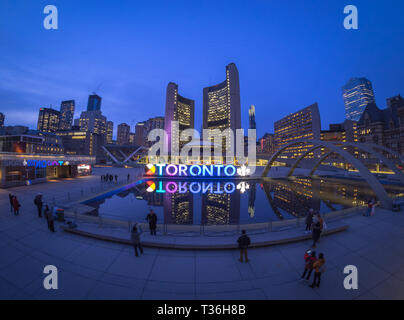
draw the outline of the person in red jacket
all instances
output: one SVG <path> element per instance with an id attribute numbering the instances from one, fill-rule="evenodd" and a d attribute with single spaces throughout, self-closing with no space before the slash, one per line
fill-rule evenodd
<path id="1" fill-rule="evenodd" d="M 311 274 L 313 270 L 313 265 L 316 261 L 317 260 L 315 251 L 307 250 L 304 256 L 305 266 L 305 267 L 304 271 L 301 277 L 301 280 L 305 280 L 304 279 L 307 273 L 306 281 L 309 281 Z"/>
<path id="2" fill-rule="evenodd" d="M 16 196 L 14 196 L 13 199 L 13 207 L 14 213 L 16 216 L 19 215 L 19 209 L 21 206 Z"/>

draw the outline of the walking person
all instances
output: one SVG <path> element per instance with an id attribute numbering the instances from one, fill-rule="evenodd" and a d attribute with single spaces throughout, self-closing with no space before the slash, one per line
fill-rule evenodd
<path id="1" fill-rule="evenodd" d="M 319 240 L 321 233 L 321 225 L 319 221 L 313 223 L 312 228 L 312 235 L 313 243 L 312 248 L 316 248 L 316 244 Z"/>
<path id="2" fill-rule="evenodd" d="M 119 182 L 118 181 L 118 177 L 119 176 L 115 175 L 115 183 Z"/>
<path id="3" fill-rule="evenodd" d="M 311 288 L 318 287 L 320 286 L 321 276 L 322 274 L 325 270 L 325 261 L 323 253 L 320 253 L 319 256 L 318 260 L 313 264 L 313 268 L 315 271 L 312 285 L 310 285 Z"/>
<path id="4" fill-rule="evenodd" d="M 13 197 L 14 197 L 10 192 L 9 196 L 10 208 L 11 212 L 13 212 Z"/>
<path id="5" fill-rule="evenodd" d="M 372 207 L 373 207 L 372 200 L 368 200 L 368 204 L 367 204 L 368 206 L 365 214 L 363 215 L 365 216 L 369 216 L 371 215 Z"/>
<path id="6" fill-rule="evenodd" d="M 249 262 L 247 250 L 251 242 L 250 238 L 247 236 L 246 231 L 247 230 L 242 230 L 242 235 L 238 238 L 237 243 L 238 241 L 238 245 L 240 252 L 240 257 L 239 261 L 242 262 L 243 262 L 243 257 L 245 258 L 245 262 Z"/>
<path id="7" fill-rule="evenodd" d="M 150 230 L 150 234 L 152 235 L 156 235 L 157 221 L 157 216 L 154 211 L 150 208 L 150 212 L 149 213 L 146 217 L 147 222 L 148 220 Z"/>
<path id="8" fill-rule="evenodd" d="M 301 280 L 304 280 L 309 281 L 311 274 L 313 270 L 313 266 L 317 259 L 316 256 L 316 252 L 311 250 L 307 250 L 304 256 L 304 260 L 305 264 L 304 271 L 301 277 Z M 307 274 L 307 278 L 306 275 L 306 273 Z"/>
<path id="9" fill-rule="evenodd" d="M 375 212 L 375 210 L 377 203 L 375 199 L 373 197 L 372 201 L 372 205 L 370 213 L 370 216 L 374 216 Z"/>
<path id="10" fill-rule="evenodd" d="M 140 253 L 143 254 L 143 249 L 141 243 L 141 239 L 140 239 L 142 231 L 140 227 L 141 226 L 137 227 L 137 224 L 135 224 L 132 229 L 131 235 L 131 239 L 134 247 L 135 252 L 135 256 L 137 257 L 139 256 L 138 251 L 139 248 Z"/>
<path id="11" fill-rule="evenodd" d="M 320 234 L 317 242 L 319 243 L 321 238 L 321 235 L 324 230 L 326 225 L 325 226 L 325 222 L 323 218 L 319 212 L 316 216 L 317 216 L 317 220 L 320 224 Z"/>
<path id="12" fill-rule="evenodd" d="M 21 206 L 16 196 L 13 196 L 13 208 L 14 214 L 15 216 L 19 215 L 19 210 Z"/>
<path id="13" fill-rule="evenodd" d="M 40 194 L 37 194 L 34 200 L 34 204 L 36 205 L 38 212 L 38 217 L 41 218 L 42 218 L 42 206 L 43 208 L 42 194 L 38 193 Z"/>
<path id="14" fill-rule="evenodd" d="M 45 206 L 44 214 L 47 221 L 48 227 L 48 229 L 52 232 L 56 232 L 54 228 L 54 219 L 52 211 L 50 210 L 48 205 Z"/>
<path id="15" fill-rule="evenodd" d="M 127 182 L 129 182 L 130 178 L 130 174 L 128 174 L 127 177 Z"/>
<path id="16" fill-rule="evenodd" d="M 311 227 L 313 223 L 314 210 L 312 209 L 310 209 L 308 214 L 307 215 L 305 220 L 306 226 L 305 233 L 309 233 L 311 229 Z"/>

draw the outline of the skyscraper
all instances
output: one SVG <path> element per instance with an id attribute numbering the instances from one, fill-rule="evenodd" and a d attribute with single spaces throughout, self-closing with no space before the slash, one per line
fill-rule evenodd
<path id="1" fill-rule="evenodd" d="M 69 100 L 67 101 L 62 101 L 60 111 L 60 115 L 61 113 L 60 119 L 59 126 L 61 130 L 69 130 L 71 129 L 74 115 L 75 107 L 75 100 Z"/>
<path id="2" fill-rule="evenodd" d="M 40 108 L 39 113 L 38 119 L 37 128 L 38 131 L 47 132 L 54 132 L 58 130 L 59 129 L 60 113 L 59 111 L 49 108 Z"/>
<path id="3" fill-rule="evenodd" d="M 144 146 L 146 145 L 147 133 L 145 122 L 138 122 L 135 126 L 135 144 L 139 146 Z"/>
<path id="4" fill-rule="evenodd" d="M 165 119 L 164 124 L 166 135 L 165 147 L 168 153 L 171 154 L 171 141 L 178 141 L 179 148 L 187 142 L 179 142 L 181 131 L 194 127 L 195 104 L 194 100 L 186 98 L 178 94 L 178 86 L 176 83 L 170 82 L 167 87 L 166 94 L 166 100 Z M 179 133 L 176 128 L 172 126 L 172 121 L 179 121 Z"/>
<path id="5" fill-rule="evenodd" d="M 371 82 L 365 78 L 351 78 L 346 85 L 342 88 L 345 107 L 346 120 L 360 121 L 359 120 L 367 104 L 371 103 L 375 103 L 374 93 Z"/>
<path id="6" fill-rule="evenodd" d="M 79 123 L 80 130 L 94 133 L 100 135 L 99 142 L 100 146 L 106 143 L 106 138 L 107 126 L 106 124 L 107 120 L 105 116 L 103 116 L 100 110 L 96 111 L 85 111 L 81 113 Z"/>
<path id="7" fill-rule="evenodd" d="M 117 134 L 117 144 L 122 145 L 128 144 L 129 142 L 130 127 L 129 125 L 125 123 L 122 123 L 118 125 Z"/>
<path id="8" fill-rule="evenodd" d="M 249 129 L 256 129 L 255 112 L 255 106 L 253 105 L 251 105 L 249 109 Z"/>
<path id="9" fill-rule="evenodd" d="M 4 114 L 0 112 L 0 128 L 3 128 L 4 126 L 4 122 L 5 118 Z"/>
<path id="10" fill-rule="evenodd" d="M 231 63 L 226 66 L 226 80 L 216 85 L 209 87 L 203 88 L 203 129 L 217 129 L 224 130 L 228 128 L 232 129 L 234 131 L 241 128 L 241 110 L 240 99 L 239 76 L 237 68 L 234 63 Z M 224 146 L 229 147 L 229 142 L 228 140 Z"/>
<path id="11" fill-rule="evenodd" d="M 106 139 L 106 143 L 108 144 L 112 144 L 113 142 L 113 127 L 114 125 L 112 121 L 107 121 L 107 126 Z"/>
<path id="12" fill-rule="evenodd" d="M 88 100 L 87 111 L 99 111 L 101 108 L 101 102 L 102 98 L 96 94 L 94 92 L 94 94 L 89 96 Z"/>
<path id="13" fill-rule="evenodd" d="M 278 149 L 285 145 L 295 141 L 303 139 L 306 140 L 312 140 L 314 139 L 319 140 L 321 136 L 321 125 L 318 104 L 316 103 L 289 115 L 274 123 L 275 139 L 276 148 Z M 313 145 L 302 145 L 298 144 L 289 148 L 283 152 L 283 156 L 290 158 L 296 158 L 309 150 Z M 308 155 L 308 158 L 319 154 L 318 150 L 313 153 Z"/>

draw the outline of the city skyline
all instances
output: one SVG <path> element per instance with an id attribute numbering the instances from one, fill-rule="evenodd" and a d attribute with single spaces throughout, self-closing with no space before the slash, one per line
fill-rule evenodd
<path id="1" fill-rule="evenodd" d="M 403 62 L 400 57 L 403 47 L 397 27 L 401 4 L 392 4 L 381 11 L 374 10 L 377 4 L 358 1 L 361 16 L 359 31 L 347 31 L 342 27 L 344 5 L 340 2 L 331 4 L 293 3 L 296 11 L 290 12 L 290 4 L 245 4 L 225 2 L 218 4 L 217 13 L 209 13 L 206 22 L 204 18 L 210 6 L 200 4 L 180 3 L 170 6 L 163 5 L 152 11 L 147 4 L 125 3 L 126 12 L 135 12 L 136 19 L 131 20 L 125 11 L 118 19 L 115 14 L 117 9 L 110 3 L 94 8 L 84 3 L 74 16 L 75 5 L 67 3 L 60 4 L 60 30 L 52 33 L 43 29 L 39 21 L 41 17 L 41 3 L 34 4 L 17 1 L 6 5 L 7 12 L 16 12 L 23 7 L 28 12 L 22 21 L 11 15 L 2 18 L 2 23 L 12 23 L 10 19 L 18 19 L 15 28 L 7 28 L 4 38 L 12 38 L 7 50 L 1 51 L 0 111 L 6 115 L 6 125 L 28 125 L 34 129 L 39 108 L 52 105 L 57 109 L 62 101 L 72 99 L 76 100 L 76 116 L 86 109 L 88 95 L 95 91 L 103 98 L 102 109 L 107 118 L 117 124 L 126 121 L 133 128 L 136 122 L 163 114 L 166 84 L 171 81 L 178 83 L 184 96 L 195 99 L 195 127 L 200 129 L 202 122 L 202 88 L 223 81 L 222 67 L 233 61 L 237 64 L 240 76 L 242 127 L 248 128 L 248 107 L 252 104 L 256 105 L 258 137 L 274 129 L 267 125 L 307 105 L 318 102 L 323 126 L 344 120 L 344 106 L 341 88 L 351 77 L 365 77 L 372 81 L 377 104 L 381 109 L 386 106 L 385 99 L 402 93 Z M 254 15 L 245 18 L 225 40 L 209 31 L 221 28 L 224 34 L 231 30 L 225 23 L 254 10 Z M 167 31 L 163 27 L 166 22 L 177 31 L 176 54 L 170 52 L 173 45 L 162 39 Z M 189 30 L 180 30 L 175 22 L 176 15 L 183 16 L 184 11 L 195 12 L 194 19 L 188 21 Z M 97 28 L 105 34 L 105 42 L 112 42 L 108 47 L 89 41 Z M 57 50 L 69 46 L 69 55 L 63 50 L 48 52 L 49 44 Z M 150 13 L 155 14 L 154 25 L 147 23 Z M 30 47 L 30 56 L 23 50 L 18 50 L 22 45 Z M 186 44 L 192 43 L 191 50 L 185 50 Z M 175 15 L 168 19 L 167 10 Z M 372 49 L 373 55 L 363 54 Z M 362 54 L 357 53 L 360 46 Z"/>

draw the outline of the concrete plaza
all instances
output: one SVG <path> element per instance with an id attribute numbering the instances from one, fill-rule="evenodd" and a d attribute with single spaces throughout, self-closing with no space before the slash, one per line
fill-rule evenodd
<path id="1" fill-rule="evenodd" d="M 68 190 L 100 186 L 100 177 L 96 176 L 31 186 L 0 190 L 0 299 L 237 299 L 241 300 L 254 299 L 404 299 L 404 212 L 395 213 L 378 209 L 374 217 L 352 216 L 345 220 L 350 227 L 347 231 L 323 238 L 316 251 L 323 252 L 327 261 L 327 269 L 322 278 L 321 288 L 317 289 L 308 288 L 308 283 L 299 281 L 303 268 L 303 255 L 311 241 L 249 250 L 250 263 L 240 263 L 238 250 L 218 251 L 188 251 L 145 248 L 145 254 L 136 259 L 131 246 L 106 242 L 67 233 L 57 229 L 56 233 L 49 233 L 45 220 L 38 218 L 33 202 L 34 196 L 38 191 L 49 197 L 63 197 Z M 59 290 L 45 290 L 43 286 L 43 269 L 45 265 L 55 265 L 59 271 Z M 345 290 L 343 286 L 344 275 L 343 270 L 346 265 L 356 265 L 359 273 L 359 290 Z M 16 217 L 9 211 L 8 192 L 16 194 L 22 205 L 20 216 Z M 96 170 L 100 175 L 102 170 Z"/>

